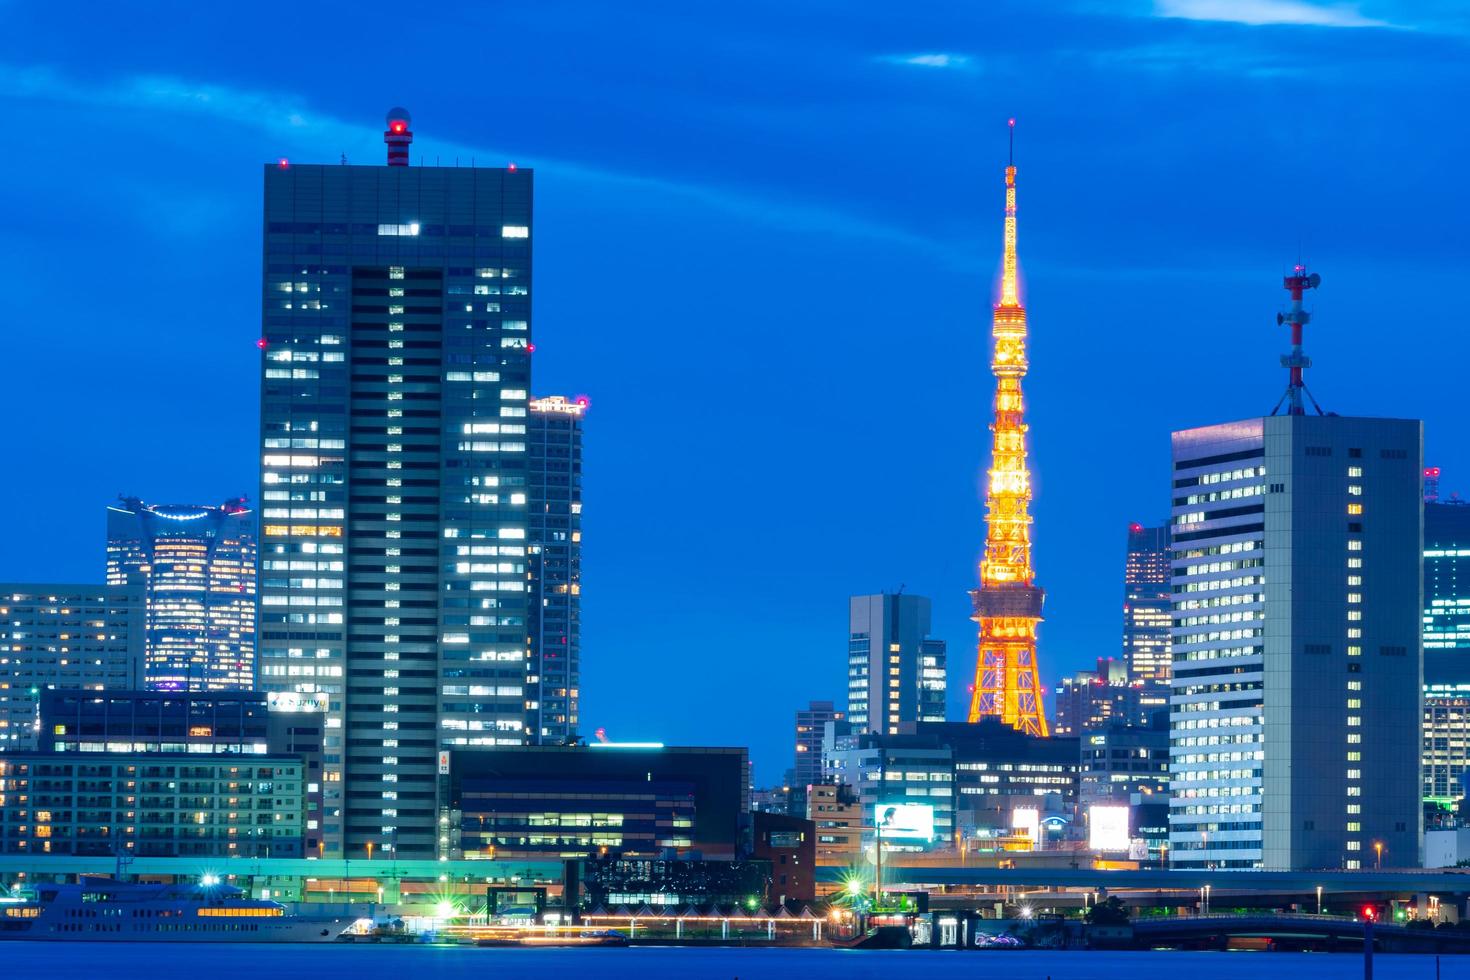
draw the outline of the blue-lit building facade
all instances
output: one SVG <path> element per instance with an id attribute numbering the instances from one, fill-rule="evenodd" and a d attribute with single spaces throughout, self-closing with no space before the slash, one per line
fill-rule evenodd
<path id="1" fill-rule="evenodd" d="M 1422 763 L 1424 799 L 1448 807 L 1466 797 L 1466 775 L 1470 770 L 1470 504 L 1456 499 L 1442 501 L 1435 498 L 1424 503 L 1424 600 L 1423 623 L 1424 667 L 1423 748 Z M 1439 470 L 1426 470 L 1426 486 L 1433 471 L 1436 488 Z"/>
<path id="2" fill-rule="evenodd" d="M 269 692 L 323 695 L 326 701 L 324 850 L 328 856 L 383 852 L 430 858 L 440 850 L 437 762 L 440 748 L 518 745 L 528 740 L 528 393 L 530 388 L 533 176 L 529 169 L 408 166 L 409 119 L 396 109 L 387 128 L 390 166 L 272 164 L 265 167 L 261 451 L 261 687 Z"/>
<path id="3" fill-rule="evenodd" d="M 1166 684 L 1170 676 L 1171 580 L 1169 526 L 1148 527 L 1135 523 L 1129 526 L 1125 564 L 1124 584 L 1122 656 L 1129 683 Z"/>
<path id="4" fill-rule="evenodd" d="M 530 400 L 528 419 L 529 452 L 528 569 L 531 592 L 529 608 L 530 645 L 526 676 L 527 738 L 535 744 L 562 744 L 577 732 L 580 695 L 580 613 L 582 529 L 582 430 L 588 399 L 547 396 Z"/>
<path id="5" fill-rule="evenodd" d="M 239 498 L 218 506 L 152 505 L 135 498 L 125 498 L 107 509 L 107 585 L 134 588 L 142 593 L 143 672 L 142 686 L 160 690 L 249 690 L 255 686 L 256 642 L 256 516 Z"/>

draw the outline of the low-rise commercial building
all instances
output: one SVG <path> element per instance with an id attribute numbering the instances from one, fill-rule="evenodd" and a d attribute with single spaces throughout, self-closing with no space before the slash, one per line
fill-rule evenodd
<path id="1" fill-rule="evenodd" d="M 581 857 L 606 854 L 631 856 L 697 853 L 705 858 L 734 859 L 740 847 L 742 815 L 750 810 L 746 781 L 747 753 L 744 748 L 678 748 L 655 745 L 594 744 L 589 746 L 531 746 L 445 751 L 440 753 L 440 776 L 449 806 L 443 816 L 441 845 L 448 857 Z"/>
<path id="2" fill-rule="evenodd" d="M 816 856 L 818 860 L 852 860 L 861 852 L 865 820 L 861 804 L 849 786 L 835 783 L 818 783 L 807 786 L 807 819 L 813 822 L 816 835 Z"/>
<path id="3" fill-rule="evenodd" d="M 796 901 L 810 901 L 816 898 L 816 831 L 812 821 L 793 816 L 757 812 L 752 814 L 753 838 L 752 854 L 755 859 L 769 862 L 771 868 L 764 900 L 768 906 L 777 906 Z"/>

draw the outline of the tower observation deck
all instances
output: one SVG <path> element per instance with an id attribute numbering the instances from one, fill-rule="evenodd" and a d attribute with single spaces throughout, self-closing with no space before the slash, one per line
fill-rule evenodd
<path id="1" fill-rule="evenodd" d="M 1032 487 L 1026 459 L 1026 426 L 1021 382 L 1028 370 L 1026 311 L 1019 298 L 1017 266 L 1016 171 L 1012 157 L 1006 169 L 1003 269 L 1000 300 L 993 309 L 993 342 L 992 373 L 996 376 L 991 467 L 988 472 L 985 551 L 979 567 L 980 587 L 972 592 L 974 619 L 979 625 L 977 664 L 969 716 L 972 723 L 986 716 L 998 716 L 1008 725 L 1035 736 L 1049 735 L 1036 665 L 1036 637 L 1045 592 L 1035 584 L 1031 556 L 1029 501 Z"/>

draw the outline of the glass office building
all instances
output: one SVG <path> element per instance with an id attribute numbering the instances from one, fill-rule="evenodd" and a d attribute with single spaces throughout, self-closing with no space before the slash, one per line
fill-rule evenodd
<path id="1" fill-rule="evenodd" d="M 272 164 L 265 167 L 261 447 L 261 685 L 266 691 L 326 696 L 324 853 L 356 856 L 376 852 L 429 858 L 438 852 L 437 754 L 441 748 L 523 744 L 528 738 L 528 443 L 531 336 L 532 171 L 514 168 L 408 166 L 408 113 L 394 109 L 388 124 L 389 166 Z"/>
<path id="2" fill-rule="evenodd" d="M 256 515 L 238 498 L 220 506 L 152 505 L 135 498 L 125 498 L 107 509 L 107 581 L 110 586 L 136 588 L 143 595 L 143 687 L 160 690 L 248 690 L 254 688 L 256 647 Z"/>
<path id="3" fill-rule="evenodd" d="M 1421 659 L 1420 655 L 1421 425 L 1418 421 L 1337 416 L 1280 415 L 1173 432 L 1173 589 L 1170 840 L 1170 863 L 1184 869 L 1297 869 L 1371 867 L 1380 843 L 1396 867 L 1417 865 L 1421 825 L 1419 755 Z"/>
<path id="4" fill-rule="evenodd" d="M 529 485 L 528 564 L 531 592 L 526 692 L 528 740 L 537 744 L 562 744 L 577 732 L 579 710 L 581 556 L 582 542 L 582 427 L 588 400 L 549 395 L 529 402 Z"/>

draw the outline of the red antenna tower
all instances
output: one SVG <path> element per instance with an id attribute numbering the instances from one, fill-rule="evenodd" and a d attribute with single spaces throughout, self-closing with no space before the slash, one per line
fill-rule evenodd
<path id="1" fill-rule="evenodd" d="M 1304 384 L 1303 371 L 1313 363 L 1303 352 L 1303 327 L 1310 319 L 1310 314 L 1302 310 L 1303 290 L 1318 288 L 1321 278 L 1317 273 L 1307 274 L 1304 265 L 1297 264 L 1290 275 L 1284 277 L 1283 284 L 1290 294 L 1292 302 L 1288 311 L 1277 315 L 1277 325 L 1284 323 L 1291 327 L 1291 353 L 1281 356 L 1281 363 L 1289 372 L 1288 387 L 1270 414 L 1276 415 L 1284 403 L 1288 406 L 1287 415 L 1304 415 L 1303 394 L 1309 400 L 1319 416 L 1324 413 Z"/>

